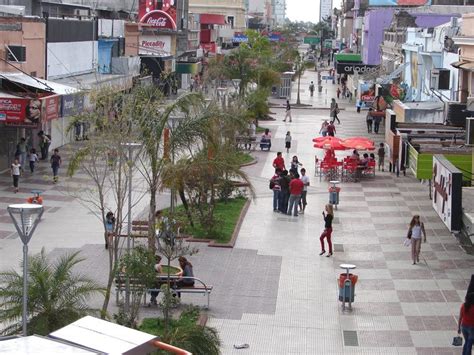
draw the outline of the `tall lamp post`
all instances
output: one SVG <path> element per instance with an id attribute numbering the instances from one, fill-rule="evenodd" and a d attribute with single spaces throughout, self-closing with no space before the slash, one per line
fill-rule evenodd
<path id="1" fill-rule="evenodd" d="M 23 300 L 22 323 L 22 330 L 23 336 L 27 337 L 27 312 L 28 290 L 28 244 L 40 220 L 44 210 L 42 205 L 34 204 L 15 204 L 9 206 L 7 209 L 13 221 L 14 225 L 23 244 Z"/>
<path id="2" fill-rule="evenodd" d="M 127 233 L 127 254 L 130 253 L 131 244 L 132 224 L 132 189 L 133 167 L 133 150 L 141 147 L 141 143 L 123 143 L 122 146 L 128 149 L 128 210 Z M 130 300 L 130 281 L 128 276 L 126 277 L 125 300 L 125 312 L 129 312 Z"/>

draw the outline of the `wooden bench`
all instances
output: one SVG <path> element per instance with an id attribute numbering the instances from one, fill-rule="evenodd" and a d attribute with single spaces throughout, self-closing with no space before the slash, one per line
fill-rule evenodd
<path id="1" fill-rule="evenodd" d="M 126 275 L 123 273 L 118 273 L 118 276 L 114 279 L 116 295 L 116 305 L 120 304 L 119 303 L 119 297 L 122 293 L 126 291 L 127 284 Z M 129 279 L 130 292 L 143 292 L 145 298 L 146 300 L 146 285 L 142 284 L 140 280 L 132 278 Z"/>
<path id="2" fill-rule="evenodd" d="M 207 296 L 207 309 L 210 305 L 210 295 L 212 291 L 213 287 L 212 285 L 207 285 L 201 280 L 195 277 L 188 277 L 170 276 L 171 284 L 174 284 L 177 280 L 182 279 L 187 279 L 194 280 L 195 285 L 191 286 L 181 286 L 183 287 L 172 286 L 172 293 L 176 294 L 179 293 L 189 293 L 202 294 Z M 160 276 L 157 281 L 163 284 L 167 282 L 168 278 L 167 276 Z M 154 288 L 150 288 L 146 290 L 147 293 L 156 292 L 160 292 L 161 289 Z M 146 294 L 145 296 L 145 305 L 146 303 Z M 196 285 L 196 283 L 197 282 L 200 284 Z"/>
<path id="3" fill-rule="evenodd" d="M 237 148 L 242 149 L 247 149 L 247 144 L 249 147 L 249 151 L 253 146 L 253 150 L 255 150 L 257 146 L 257 137 L 255 136 L 238 136 L 235 138 L 236 142 Z"/>
<path id="4" fill-rule="evenodd" d="M 136 221 L 132 221 L 132 231 L 135 232 L 148 232 L 149 225 L 148 221 L 134 220 Z"/>

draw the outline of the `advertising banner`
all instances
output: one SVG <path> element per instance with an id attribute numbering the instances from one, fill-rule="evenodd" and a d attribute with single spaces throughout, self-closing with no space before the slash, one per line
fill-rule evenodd
<path id="1" fill-rule="evenodd" d="M 37 127 L 41 119 L 41 102 L 36 99 L 10 98 L 0 98 L 0 122 L 3 122 L 10 126 Z"/>
<path id="2" fill-rule="evenodd" d="M 431 0 L 369 0 L 369 6 L 418 6 L 431 5 Z"/>
<path id="3" fill-rule="evenodd" d="M 171 43 L 172 39 L 171 36 L 166 36 L 160 35 L 162 36 L 140 36 L 139 43 L 139 54 L 146 55 L 151 55 L 161 57 L 166 57 L 171 55 Z"/>
<path id="4" fill-rule="evenodd" d="M 148 24 L 155 28 L 177 30 L 177 26 L 176 23 L 177 19 L 177 15 L 176 0 L 139 0 L 139 15 L 140 23 Z"/>
<path id="5" fill-rule="evenodd" d="M 353 75 L 354 73 L 363 74 L 361 75 L 375 72 L 377 71 L 377 66 L 363 64 L 355 63 L 342 63 L 338 62 L 336 67 L 337 71 L 338 74 L 342 74 Z"/>
<path id="6" fill-rule="evenodd" d="M 81 113 L 84 109 L 84 94 L 70 94 L 68 95 L 63 95 L 61 105 L 61 117 L 67 117 L 76 115 Z"/>
<path id="7" fill-rule="evenodd" d="M 48 96 L 41 99 L 42 118 L 45 122 L 59 118 L 60 110 L 60 95 L 51 95 L 53 96 Z"/>
<path id="8" fill-rule="evenodd" d="M 433 174 L 431 190 L 432 196 L 432 206 L 450 231 L 458 231 L 461 229 L 462 209 L 462 172 L 460 171 L 442 155 L 433 155 Z"/>
<path id="9" fill-rule="evenodd" d="M 375 99 L 375 84 L 365 83 L 360 83 L 360 87 L 359 91 L 360 95 L 359 99 L 362 108 L 372 107 L 373 104 Z"/>

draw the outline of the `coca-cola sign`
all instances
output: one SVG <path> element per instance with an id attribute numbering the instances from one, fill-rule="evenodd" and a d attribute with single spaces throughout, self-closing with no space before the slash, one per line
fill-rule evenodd
<path id="1" fill-rule="evenodd" d="M 144 15 L 140 21 L 141 23 L 150 25 L 151 27 L 159 29 L 163 29 L 176 30 L 177 28 L 176 23 L 172 17 L 167 13 L 163 11 L 159 10 L 154 10 Z"/>

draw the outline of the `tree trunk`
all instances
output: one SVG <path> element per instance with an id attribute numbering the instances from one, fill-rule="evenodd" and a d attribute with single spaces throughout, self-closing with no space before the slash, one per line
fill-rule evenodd
<path id="1" fill-rule="evenodd" d="M 185 192 L 183 188 L 179 188 L 178 191 L 179 196 L 186 213 L 188 219 L 191 226 L 192 227 L 194 227 L 194 225 L 191 212 L 189 208 L 189 205 L 186 199 Z"/>
<path id="2" fill-rule="evenodd" d="M 156 201 L 156 197 L 157 189 L 155 184 L 153 184 L 150 188 L 150 200 L 149 205 L 148 228 L 148 248 L 154 252 L 155 252 L 156 249 L 155 244 L 155 221 Z"/>
<path id="3" fill-rule="evenodd" d="M 299 105 L 301 104 L 300 97 L 300 85 L 302 73 L 300 68 L 300 70 L 298 74 L 298 81 L 297 96 L 297 100 L 296 104 Z"/>

